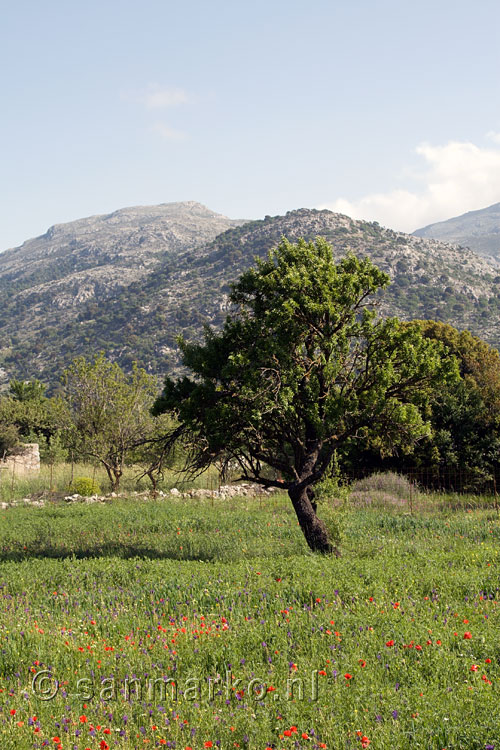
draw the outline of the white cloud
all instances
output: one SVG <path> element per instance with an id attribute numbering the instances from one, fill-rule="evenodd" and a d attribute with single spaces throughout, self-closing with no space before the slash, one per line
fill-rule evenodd
<path id="1" fill-rule="evenodd" d="M 423 186 L 417 190 L 398 189 L 383 193 L 373 193 L 352 201 L 342 197 L 321 207 L 346 214 L 354 218 L 377 221 L 385 226 L 402 231 L 411 231 L 437 221 L 445 220 L 469 211 L 479 209 L 500 201 L 500 149 L 494 146 L 486 148 L 477 146 L 470 142 L 453 141 L 438 147 L 424 142 L 416 148 L 416 153 L 424 159 L 425 167 L 418 176 Z M 487 136 L 496 144 L 500 144 L 500 134 L 491 132 Z"/>
<path id="2" fill-rule="evenodd" d="M 172 128 L 161 122 L 157 122 L 152 125 L 151 130 L 160 136 L 164 139 L 169 140 L 173 140 L 178 141 L 186 139 L 186 134 L 183 132 Z"/>
<path id="3" fill-rule="evenodd" d="M 161 109 L 173 107 L 186 103 L 190 100 L 187 94 L 183 89 L 177 88 L 169 88 L 162 87 L 157 84 L 149 84 L 147 91 L 140 97 L 148 109 Z"/>
<path id="4" fill-rule="evenodd" d="M 120 93 L 120 98 L 125 101 L 139 103 L 148 109 L 155 110 L 176 107 L 188 103 L 191 99 L 187 92 L 183 88 L 162 86 L 156 83 L 152 83 L 142 90 L 125 90 Z"/>
<path id="5" fill-rule="evenodd" d="M 500 133 L 494 131 L 490 131 L 487 133 L 487 137 L 495 143 L 500 144 Z"/>

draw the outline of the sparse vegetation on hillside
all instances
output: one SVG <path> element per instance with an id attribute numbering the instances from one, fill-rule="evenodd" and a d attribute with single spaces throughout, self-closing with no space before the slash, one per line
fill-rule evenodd
<path id="1" fill-rule="evenodd" d="M 370 258 L 394 280 L 381 299 L 383 312 L 406 320 L 430 318 L 450 323 L 459 328 L 467 328 L 496 347 L 500 342 L 500 279 L 498 270 L 470 251 L 384 229 L 374 223 L 360 222 L 332 212 L 302 209 L 229 229 L 202 245 L 191 231 L 191 240 L 170 244 L 166 233 L 156 232 L 153 219 L 147 232 L 130 232 L 127 260 L 121 262 L 118 217 L 115 224 L 116 238 L 102 258 L 95 247 L 90 256 L 96 264 L 82 274 L 65 274 L 60 279 L 36 284 L 27 292 L 19 287 L 16 274 L 5 267 L 5 258 L 0 257 L 0 280 L 7 280 L 0 294 L 2 309 L 0 316 L 0 375 L 3 367 L 5 383 L 11 378 L 31 379 L 36 376 L 53 386 L 61 370 L 78 354 L 89 356 L 101 349 L 129 371 L 134 360 L 153 373 L 179 372 L 179 359 L 175 338 L 179 332 L 189 339 L 198 338 L 205 323 L 221 327 L 227 314 L 229 286 L 252 264 L 255 256 L 262 257 L 285 236 L 294 241 L 301 237 L 311 240 L 321 236 L 331 243 L 336 261 L 350 251 Z M 77 260 L 89 241 L 88 235 L 80 242 L 76 231 L 71 256 Z M 60 268 L 48 258 L 36 261 L 41 267 Z"/>

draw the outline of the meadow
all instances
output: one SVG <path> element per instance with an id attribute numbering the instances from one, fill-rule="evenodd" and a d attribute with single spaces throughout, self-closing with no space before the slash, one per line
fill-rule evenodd
<path id="1" fill-rule="evenodd" d="M 4 750 L 48 747 L 67 750 L 98 750 L 153 747 L 267 750 L 367 748 L 500 749 L 499 685 L 500 675 L 499 563 L 500 522 L 494 509 L 472 498 L 422 496 L 411 514 L 406 503 L 322 503 L 321 516 L 341 524 L 343 558 L 333 560 L 309 553 L 286 496 L 234 500 L 118 498 L 96 505 L 52 503 L 43 508 L 13 507 L 0 512 L 0 747 Z"/>

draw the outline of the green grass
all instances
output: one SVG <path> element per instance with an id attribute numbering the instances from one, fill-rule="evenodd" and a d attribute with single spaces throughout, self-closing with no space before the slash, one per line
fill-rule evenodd
<path id="1" fill-rule="evenodd" d="M 342 511 L 343 557 L 335 560 L 309 554 L 286 497 L 259 500 L 114 500 L 106 505 L 51 505 L 41 509 L 14 507 L 0 513 L 0 745 L 1 749 L 49 747 L 75 749 L 168 747 L 197 750 L 211 742 L 224 750 L 237 747 L 251 750 L 313 748 L 361 748 L 366 736 L 371 748 L 482 749 L 499 744 L 500 625 L 499 601 L 500 523 L 493 510 L 436 510 L 430 497 L 429 510 L 411 516 L 405 508 L 358 508 Z M 48 670 L 59 682 L 58 695 L 46 702 L 32 692 L 32 678 L 41 670 Z M 148 694 L 148 679 L 176 679 L 178 699 L 158 694 Z M 134 674 L 143 685 L 143 696 L 125 695 L 126 680 Z M 256 698 L 248 691 L 252 679 L 255 687 L 275 688 Z M 320 510 L 330 521 L 337 512 L 327 503 Z M 232 674 L 236 689 L 226 686 L 226 671 Z M 301 681 L 296 683 L 290 700 L 288 679 Z"/>

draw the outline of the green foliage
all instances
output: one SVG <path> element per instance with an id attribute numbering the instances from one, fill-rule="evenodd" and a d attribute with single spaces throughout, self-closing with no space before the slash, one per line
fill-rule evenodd
<path id="1" fill-rule="evenodd" d="M 4 458 L 15 448 L 19 445 L 20 441 L 19 432 L 16 425 L 6 422 L 0 416 L 0 459 Z"/>
<path id="2" fill-rule="evenodd" d="M 18 433 L 24 442 L 37 442 L 44 446 L 61 430 L 67 419 L 65 403 L 59 397 L 47 398 L 43 397 L 43 386 L 35 381 L 31 383 L 20 383 L 19 388 L 14 384 L 14 391 L 12 396 L 0 396 L 0 423 L 12 426 Z"/>
<path id="3" fill-rule="evenodd" d="M 329 246 L 323 241 L 293 245 L 284 239 L 276 252 L 243 275 L 232 294 L 232 301 L 240 306 L 240 314 L 228 320 L 221 335 L 207 331 L 205 345 L 193 345 L 180 340 L 184 362 L 201 380 L 167 380 L 162 398 L 156 404 L 156 411 L 178 408 L 181 420 L 207 441 L 202 452 L 196 453 L 196 461 L 202 466 L 224 451 L 237 459 L 245 451 L 285 474 L 290 482 L 305 470 L 309 440 L 320 453 L 314 469 L 322 476 L 336 449 L 356 433 L 374 434 L 389 449 L 397 445 L 410 445 L 429 430 L 417 406 L 408 399 L 435 379 L 454 377 L 453 366 L 442 367 L 439 345 L 424 339 L 416 329 L 399 325 L 397 321 L 376 319 L 368 298 L 389 279 L 369 261 L 349 256 L 335 266 Z"/>
<path id="4" fill-rule="evenodd" d="M 88 456 L 102 463 L 107 471 L 112 490 L 118 490 L 127 454 L 147 439 L 151 431 L 152 419 L 149 412 L 156 392 L 155 379 L 135 365 L 130 375 L 126 375 L 117 363 L 109 362 L 101 352 L 92 362 L 78 357 L 64 373 L 65 394 L 68 402 L 71 422 L 68 424 L 66 442 L 76 453 Z"/>
<path id="5" fill-rule="evenodd" d="M 25 402 L 28 401 L 34 401 L 39 403 L 45 401 L 45 396 L 46 386 L 38 380 L 26 381 L 12 380 L 9 387 L 10 395 L 17 401 Z"/>
<path id="6" fill-rule="evenodd" d="M 433 465 L 451 468 L 458 467 L 461 471 L 480 476 L 486 476 L 500 467 L 500 353 L 467 331 L 460 332 L 451 326 L 433 321 L 418 321 L 410 325 L 418 326 L 427 338 L 439 341 L 446 346 L 447 356 L 457 360 L 461 379 L 453 384 L 442 384 L 435 389 L 430 402 L 432 434 L 415 453 L 415 460 L 422 465 Z"/>
<path id="7" fill-rule="evenodd" d="M 56 432 L 41 444 L 39 444 L 40 454 L 41 460 L 52 466 L 58 463 L 61 463 L 67 460 L 68 456 L 68 451 L 64 443 L 62 433 Z"/>
<path id="8" fill-rule="evenodd" d="M 86 496 L 87 497 L 100 494 L 101 490 L 100 486 L 96 481 L 91 478 L 87 477 L 76 477 L 72 482 L 69 490 L 82 496 Z"/>

